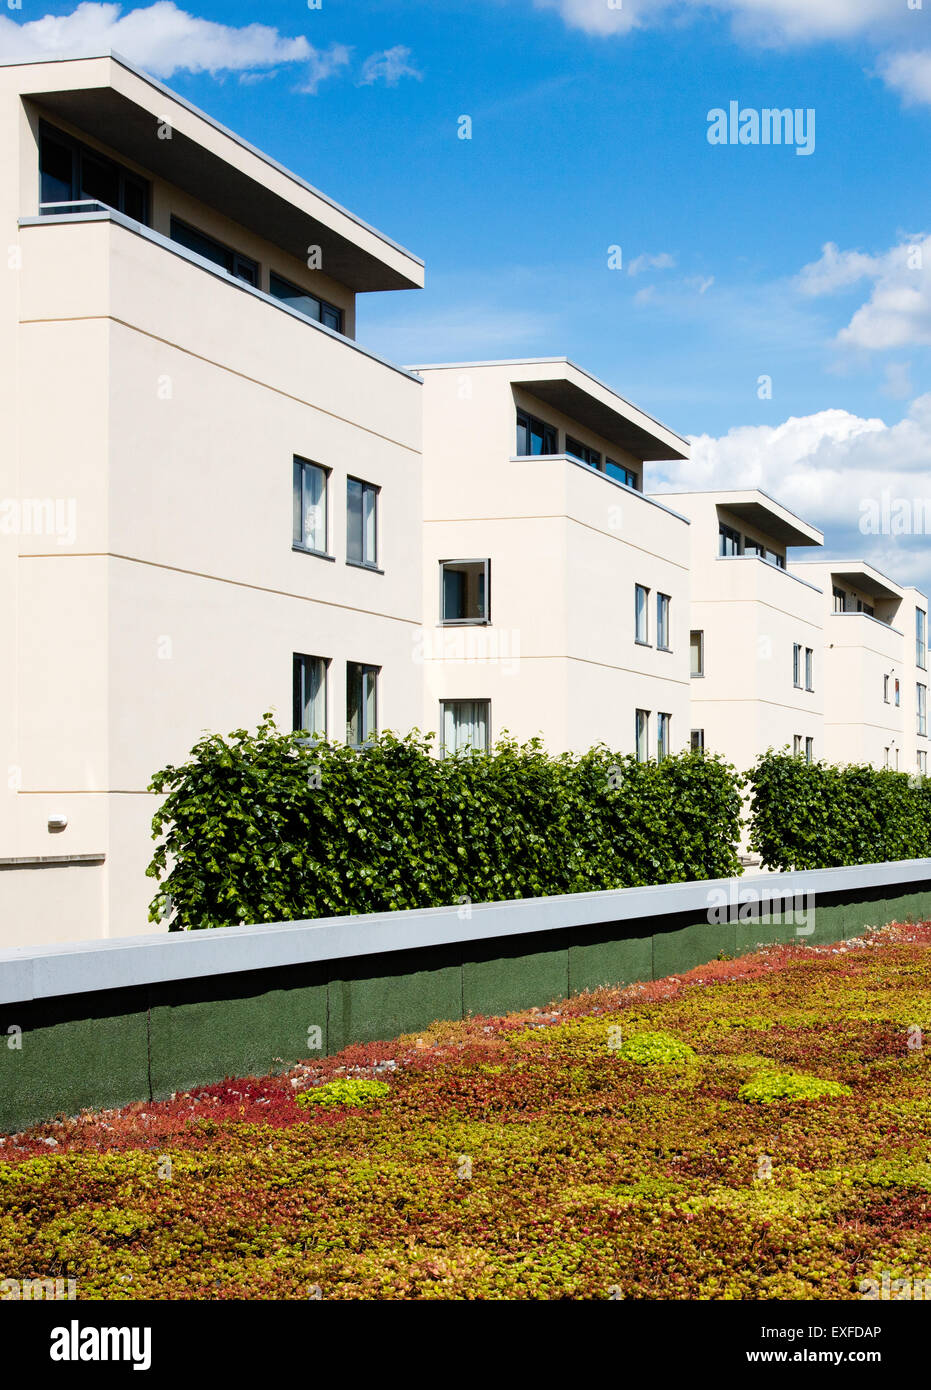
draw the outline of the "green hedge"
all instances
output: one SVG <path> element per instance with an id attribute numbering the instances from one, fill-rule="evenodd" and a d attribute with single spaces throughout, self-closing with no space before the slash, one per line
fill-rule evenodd
<path id="1" fill-rule="evenodd" d="M 808 869 L 890 861 L 931 856 L 931 781 L 895 771 L 864 765 L 836 766 L 770 750 L 760 757 L 748 777 L 752 814 L 750 847 L 761 855 L 763 865 L 774 870 Z"/>
<path id="2" fill-rule="evenodd" d="M 256 732 L 204 737 L 185 764 L 157 772 L 150 789 L 167 797 L 152 822 L 155 835 L 163 837 L 147 873 L 161 881 L 149 915 L 181 929 L 498 900 L 725 876 L 737 873 L 742 779 L 722 758 L 689 752 L 646 764 L 600 747 L 580 756 L 549 757 L 538 740 L 522 745 L 504 739 L 491 753 L 436 758 L 429 737 L 381 735 L 362 751 L 278 731 L 267 715 Z"/>

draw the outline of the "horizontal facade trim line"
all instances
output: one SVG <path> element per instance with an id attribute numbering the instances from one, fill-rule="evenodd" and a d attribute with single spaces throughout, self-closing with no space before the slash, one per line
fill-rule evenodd
<path id="1" fill-rule="evenodd" d="M 62 550 L 54 552 L 28 552 L 19 554 L 18 560 L 53 559 L 102 558 L 136 564 L 268 594 L 342 610 L 381 620 L 387 620 L 417 627 L 422 626 L 420 620 L 362 608 L 310 595 L 298 594 L 255 584 L 248 581 L 218 576 L 185 568 L 112 552 L 71 552 Z"/>
<path id="2" fill-rule="evenodd" d="M 421 450 L 370 428 L 360 422 L 326 409 L 310 400 L 285 391 L 269 382 L 253 377 L 226 364 L 204 356 L 178 343 L 171 341 L 116 316 L 108 315 L 61 317 L 50 319 L 20 319 L 20 325 L 41 326 L 48 324 L 95 322 L 109 322 L 148 338 L 175 351 L 277 395 L 377 438 L 383 440 L 420 458 Z"/>
<path id="3" fill-rule="evenodd" d="M 207 272 L 228 285 L 257 299 L 324 334 L 343 346 L 361 354 L 419 385 L 423 380 L 414 373 L 328 327 L 309 318 L 281 300 L 240 279 L 219 266 L 160 233 L 112 209 L 107 211 L 70 214 L 53 214 L 19 218 L 17 225 L 21 228 L 89 222 L 107 222 L 115 224 Z"/>
<path id="4" fill-rule="evenodd" d="M 368 914 L 180 933 L 162 933 L 0 952 L 0 1003 L 6 1004 L 188 979 L 362 957 L 598 925 L 659 919 L 665 916 L 693 912 L 704 915 L 711 906 L 745 902 L 763 904 L 819 894 L 868 890 L 931 881 L 931 858 L 839 868 L 755 875 L 482 904 Z"/>

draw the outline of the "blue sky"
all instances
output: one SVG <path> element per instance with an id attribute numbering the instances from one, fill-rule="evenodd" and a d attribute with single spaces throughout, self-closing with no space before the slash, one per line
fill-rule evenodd
<path id="1" fill-rule="evenodd" d="M 321 9 L 269 0 L 260 8 L 231 1 L 131 6 L 46 2 L 39 11 L 29 1 L 0 18 L 0 53 L 113 46 L 426 260 L 427 290 L 362 298 L 358 336 L 404 363 L 565 353 L 697 444 L 691 470 L 656 470 L 657 482 L 761 485 L 833 532 L 838 548 L 864 552 L 905 579 L 931 580 L 926 537 L 863 537 L 857 522 L 862 501 L 890 486 L 894 495 L 931 497 L 931 179 L 931 0 L 822 0 L 571 0 L 322 0 Z M 788 146 L 708 144 L 708 112 L 733 100 L 743 108 L 814 108 L 815 148 L 808 156 Z M 472 117 L 472 140 L 456 137 L 461 115 Z M 611 246 L 621 246 L 622 268 L 608 268 Z"/>

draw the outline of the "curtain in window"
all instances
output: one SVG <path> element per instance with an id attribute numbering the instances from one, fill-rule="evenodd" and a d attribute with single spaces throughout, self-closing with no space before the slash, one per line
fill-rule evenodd
<path id="1" fill-rule="evenodd" d="M 485 751 L 488 746 L 488 726 L 489 704 L 486 700 L 446 702 L 443 706 L 442 736 L 444 752 L 452 753 L 469 748 Z"/>

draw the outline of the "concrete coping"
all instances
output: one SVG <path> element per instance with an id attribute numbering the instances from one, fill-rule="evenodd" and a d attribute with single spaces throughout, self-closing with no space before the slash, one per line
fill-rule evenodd
<path id="1" fill-rule="evenodd" d="M 707 913 L 709 908 L 778 902 L 790 898 L 840 892 L 852 893 L 931 881 L 931 858 L 818 870 L 773 873 L 509 901 L 241 926 L 211 930 L 173 933 L 163 932 L 101 941 L 95 940 L 0 952 L 0 1003 L 6 1004 L 106 990 L 343 959 L 551 931 L 651 919 L 682 913 Z"/>

